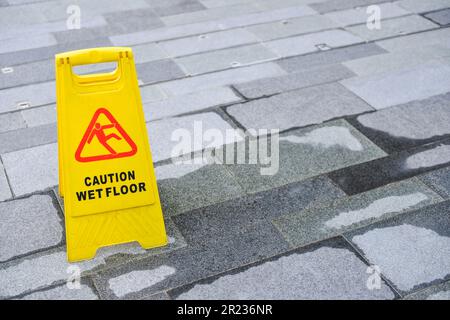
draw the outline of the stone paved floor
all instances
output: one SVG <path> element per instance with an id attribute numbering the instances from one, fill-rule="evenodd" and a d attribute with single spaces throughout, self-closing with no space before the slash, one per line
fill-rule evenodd
<path id="1" fill-rule="evenodd" d="M 450 0 L 136 0 L 132 1 L 90 0 L 0 0 L 0 297 L 26 299 L 173 299 L 177 298 L 370 299 L 450 299 Z M 57 151 L 53 55 L 58 52 L 96 46 L 129 45 L 133 47 L 170 243 L 167 247 L 147 251 L 134 244 L 102 249 L 93 260 L 71 266 L 66 262 L 63 206 L 57 194 Z M 260 128 L 281 130 L 279 172 L 273 176 L 260 176 L 258 165 L 218 164 L 175 165 L 169 160 L 172 148 L 171 134 L 177 127 L 192 130 L 195 120 L 217 130 Z M 76 3 L 81 9 L 81 30 L 67 30 L 67 7 Z M 375 4 L 381 9 L 381 29 L 368 30 L 366 6 Z M 69 291 L 65 280 L 78 269 L 81 273 L 81 288 Z M 202 150 L 195 146 L 185 152 Z"/>

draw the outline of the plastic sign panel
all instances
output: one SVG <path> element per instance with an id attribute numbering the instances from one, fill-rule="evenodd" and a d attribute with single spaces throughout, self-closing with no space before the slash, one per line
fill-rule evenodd
<path id="1" fill-rule="evenodd" d="M 64 200 L 68 261 L 75 261 L 93 258 L 100 247 L 136 241 L 144 248 L 150 248 L 165 245 L 167 240 L 141 102 L 132 52 L 130 48 L 98 48 L 61 53 L 55 56 L 56 68 L 60 192 Z M 106 73 L 83 75 L 75 74 L 72 66 L 116 61 L 117 67 L 115 71 Z"/>

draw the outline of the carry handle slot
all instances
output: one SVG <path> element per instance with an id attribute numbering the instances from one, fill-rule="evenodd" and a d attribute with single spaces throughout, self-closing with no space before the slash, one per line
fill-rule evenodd
<path id="1" fill-rule="evenodd" d="M 118 63 L 114 61 L 114 62 L 93 63 L 93 64 L 78 65 L 72 66 L 72 71 L 78 76 L 84 76 L 99 73 L 107 73 L 114 72 L 118 67 Z"/>
<path id="2" fill-rule="evenodd" d="M 65 65 L 70 69 L 70 73 L 75 83 L 82 85 L 114 82 L 120 79 L 122 72 L 123 59 L 133 59 L 131 48 L 123 47 L 105 47 L 103 48 L 95 48 L 72 51 L 56 55 L 56 62 L 60 65 Z M 108 63 L 109 62 L 117 62 L 117 67 L 114 71 L 102 73 L 97 73 L 84 75 L 80 75 L 74 72 L 73 67 L 76 66 L 92 64 Z"/>

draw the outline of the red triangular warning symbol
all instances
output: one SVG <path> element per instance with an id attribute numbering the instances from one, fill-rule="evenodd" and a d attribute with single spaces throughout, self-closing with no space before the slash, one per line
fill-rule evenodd
<path id="1" fill-rule="evenodd" d="M 117 121 L 107 109 L 103 108 L 99 108 L 95 113 L 76 151 L 75 156 L 76 160 L 80 162 L 89 162 L 103 160 L 133 156 L 137 151 L 137 146 Z M 83 153 L 87 146 L 95 143 L 100 147 L 101 151 L 96 150 L 95 154 L 90 154 L 86 155 Z M 113 145 L 112 141 L 118 141 L 122 142 L 122 147 L 120 150 L 116 150 Z M 103 115 L 106 120 L 100 121 L 99 119 Z"/>

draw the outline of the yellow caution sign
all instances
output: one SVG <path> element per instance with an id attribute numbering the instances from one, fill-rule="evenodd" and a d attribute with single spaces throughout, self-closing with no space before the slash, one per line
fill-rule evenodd
<path id="1" fill-rule="evenodd" d="M 60 193 L 64 198 L 67 251 L 69 262 L 93 258 L 100 247 L 136 241 L 144 248 L 158 247 L 168 244 L 147 135 L 132 52 L 130 48 L 98 48 L 61 53 L 55 56 L 56 68 Z M 117 67 L 115 71 L 107 73 L 84 75 L 78 75 L 72 70 L 72 66 L 117 61 Z"/>

